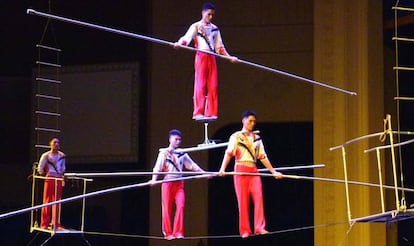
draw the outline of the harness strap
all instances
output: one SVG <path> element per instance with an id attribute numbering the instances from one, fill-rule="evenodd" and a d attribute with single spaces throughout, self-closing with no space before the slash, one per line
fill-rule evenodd
<path id="1" fill-rule="evenodd" d="M 197 25 L 197 36 L 199 36 L 203 38 L 206 42 L 208 45 L 210 49 L 213 53 L 216 53 L 215 49 L 213 49 L 209 40 L 207 36 L 206 38 L 205 31 L 201 30 L 201 31 L 200 33 L 200 29 Z M 214 32 L 219 30 L 218 28 L 214 28 L 210 31 Z"/>
<path id="2" fill-rule="evenodd" d="M 256 162 L 257 159 L 255 154 L 257 153 L 253 153 L 251 149 L 245 144 L 239 141 L 238 140 L 238 145 L 246 149 L 251 156 L 254 162 Z M 261 140 L 261 138 L 260 137 L 256 139 L 256 134 L 253 134 L 253 142 L 255 142 Z M 242 135 L 244 134 L 242 133 L 241 133 Z"/>
<path id="3" fill-rule="evenodd" d="M 62 174 L 60 173 L 59 173 L 55 164 L 54 162 L 53 164 L 53 162 L 49 160 L 49 156 L 47 159 L 47 163 L 52 165 L 53 169 L 57 172 L 55 173 Z M 60 161 L 60 160 L 65 158 L 65 156 L 63 156 L 59 158 L 58 161 Z"/>

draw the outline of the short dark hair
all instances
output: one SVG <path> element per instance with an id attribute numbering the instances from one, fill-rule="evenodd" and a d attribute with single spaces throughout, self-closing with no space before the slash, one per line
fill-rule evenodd
<path id="1" fill-rule="evenodd" d="M 256 112 L 251 110 L 248 110 L 244 111 L 241 115 L 241 119 L 248 118 L 246 117 L 252 116 L 256 117 Z"/>
<path id="2" fill-rule="evenodd" d="M 214 4 L 210 2 L 206 2 L 208 3 L 204 3 L 202 6 L 202 11 L 204 11 L 210 9 L 215 10 L 216 8 Z"/>
<path id="3" fill-rule="evenodd" d="M 49 140 L 49 144 L 51 144 L 54 140 L 58 140 L 60 143 L 60 141 L 57 137 L 53 137 Z"/>
<path id="4" fill-rule="evenodd" d="M 169 137 L 174 136 L 178 136 L 182 137 L 182 135 L 181 131 L 180 131 L 176 129 L 173 129 L 169 131 Z"/>

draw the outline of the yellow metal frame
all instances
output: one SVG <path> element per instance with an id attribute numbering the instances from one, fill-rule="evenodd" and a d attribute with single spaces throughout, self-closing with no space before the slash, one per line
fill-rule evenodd
<path id="1" fill-rule="evenodd" d="M 31 210 L 30 221 L 30 232 L 36 231 L 40 231 L 49 233 L 52 235 L 62 233 L 83 233 L 85 228 L 84 227 L 85 219 L 86 199 L 84 196 L 82 200 L 81 218 L 81 222 L 78 230 L 70 229 L 66 228 L 63 230 L 58 230 L 55 225 L 52 229 L 42 229 L 38 223 L 39 217 L 37 210 Z M 63 178 L 46 177 L 37 175 L 36 165 L 34 165 L 33 169 L 32 178 L 33 176 L 32 183 L 32 207 L 39 205 L 35 204 L 41 199 L 43 193 L 43 189 L 36 189 L 38 184 L 40 180 L 51 179 L 55 180 L 55 182 L 62 181 L 63 183 L 65 179 Z M 82 194 L 85 195 L 87 190 L 87 182 L 93 181 L 93 179 L 84 178 L 80 177 L 70 177 L 66 179 L 74 179 L 81 180 L 83 185 Z M 59 209 L 58 221 L 60 222 L 61 208 L 61 203 L 58 203 Z M 55 189 L 55 196 L 57 192 L 57 189 Z M 52 209 L 52 214 L 56 210 Z"/>
<path id="2" fill-rule="evenodd" d="M 351 213 L 349 189 L 349 185 L 346 154 L 346 146 L 364 140 L 374 137 L 380 137 L 381 142 L 385 141 L 386 137 L 388 136 L 390 144 L 378 146 L 364 151 L 366 153 L 373 151 L 376 151 L 377 165 L 378 170 L 381 205 L 381 214 L 387 215 L 391 214 L 393 219 L 399 212 L 407 212 L 404 192 L 402 192 L 401 201 L 399 191 L 401 189 L 398 185 L 396 162 L 395 148 L 407 144 L 414 142 L 414 140 L 410 140 L 405 142 L 395 144 L 393 134 L 406 135 L 414 135 L 414 132 L 407 132 L 393 131 L 391 124 L 391 116 L 387 114 L 384 123 L 384 131 L 359 137 L 348 141 L 341 145 L 329 148 L 331 151 L 341 149 L 342 153 L 344 174 L 346 200 L 348 220 L 350 225 L 359 220 L 360 219 L 353 219 Z M 390 149 L 393 174 L 393 186 L 395 193 L 395 210 L 389 211 L 385 211 L 385 207 L 384 188 L 381 165 L 381 160 L 380 151 L 385 149 Z M 369 215 L 369 216 L 377 218 L 380 215 Z M 402 169 L 401 172 L 401 177 L 402 175 Z"/>

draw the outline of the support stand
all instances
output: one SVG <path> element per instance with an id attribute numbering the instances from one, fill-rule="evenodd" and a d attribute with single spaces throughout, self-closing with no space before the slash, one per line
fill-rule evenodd
<path id="1" fill-rule="evenodd" d="M 205 117 L 201 118 L 197 118 L 196 121 L 204 124 L 204 142 L 198 145 L 198 146 L 202 146 L 211 144 L 215 144 L 216 143 L 212 140 L 208 138 L 208 125 L 209 123 L 217 120 L 217 118 L 215 117 Z"/>
<path id="2" fill-rule="evenodd" d="M 41 246 L 46 245 L 49 241 L 50 240 L 51 240 L 54 235 L 50 235 L 50 237 L 45 240 L 41 245 Z"/>
<path id="3" fill-rule="evenodd" d="M 86 198 L 84 197 L 81 204 L 81 219 L 79 229 L 65 228 L 57 228 L 54 224 L 54 227 L 50 228 L 41 228 L 38 222 L 40 219 L 38 214 L 35 215 L 32 209 L 31 214 L 30 232 L 36 231 L 37 233 L 28 245 L 45 245 L 49 243 L 52 239 L 55 240 L 56 234 L 60 237 L 65 237 L 65 240 L 73 240 L 77 243 L 71 245 L 80 245 L 79 238 L 75 239 L 69 237 L 72 235 L 80 235 L 83 241 L 82 245 L 91 245 L 85 237 L 84 233 L 84 229 L 86 202 Z M 32 207 L 35 206 L 35 202 L 39 201 L 40 194 L 35 193 L 39 190 L 35 188 L 47 177 L 40 176 L 36 174 L 37 168 L 34 167 L 32 176 L 33 180 L 32 195 Z M 82 194 L 85 195 L 87 190 L 87 182 L 91 182 L 94 180 L 89 178 L 79 177 L 66 177 L 67 181 L 82 181 Z M 48 238 L 40 244 L 40 242 L 33 243 L 38 237 L 40 232 L 43 232 L 49 234 Z M 57 181 L 63 180 L 63 178 L 52 178 Z M 60 222 L 60 212 L 58 216 Z M 47 178 L 52 179 L 51 176 Z M 60 206 L 60 204 L 54 206 Z M 57 185 L 54 186 L 57 187 Z M 58 210 L 61 211 L 61 209 Z"/>

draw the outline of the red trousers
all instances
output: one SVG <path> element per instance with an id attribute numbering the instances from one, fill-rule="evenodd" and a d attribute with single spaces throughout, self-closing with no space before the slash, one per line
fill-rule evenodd
<path id="1" fill-rule="evenodd" d="M 62 196 L 62 181 L 53 179 L 45 179 L 44 184 L 43 204 L 59 200 L 60 200 Z M 47 228 L 50 223 L 57 227 L 61 227 L 60 220 L 60 204 L 55 204 L 57 205 L 47 206 L 42 208 L 41 225 L 42 228 Z M 52 218 L 52 223 L 51 221 Z"/>
<path id="2" fill-rule="evenodd" d="M 200 115 L 208 117 L 218 117 L 218 76 L 217 69 L 216 60 L 215 56 L 200 52 L 197 52 L 195 58 L 195 64 L 194 62 L 195 70 L 194 93 L 193 99 L 194 105 L 193 117 Z M 207 101 L 205 100 L 207 95 Z"/>
<path id="3" fill-rule="evenodd" d="M 162 227 L 163 233 L 165 237 L 172 236 L 176 237 L 179 236 L 184 236 L 184 225 L 183 227 L 184 215 L 185 196 L 184 187 L 184 181 L 178 181 L 174 182 L 169 182 L 163 183 L 161 188 L 162 196 Z M 172 230 L 171 223 L 171 216 L 173 204 L 175 201 L 175 207 L 174 226 Z"/>
<path id="4" fill-rule="evenodd" d="M 260 176 L 243 176 L 236 175 L 234 178 L 234 185 L 237 198 L 238 202 L 239 214 L 239 229 L 240 235 L 247 234 L 251 234 L 250 224 L 249 219 L 249 213 L 250 197 L 251 195 L 254 206 L 254 232 L 259 234 L 265 230 L 265 222 L 263 201 L 262 190 L 262 185 Z M 235 164 L 235 172 L 257 173 L 258 171 L 256 167 L 251 167 Z"/>

